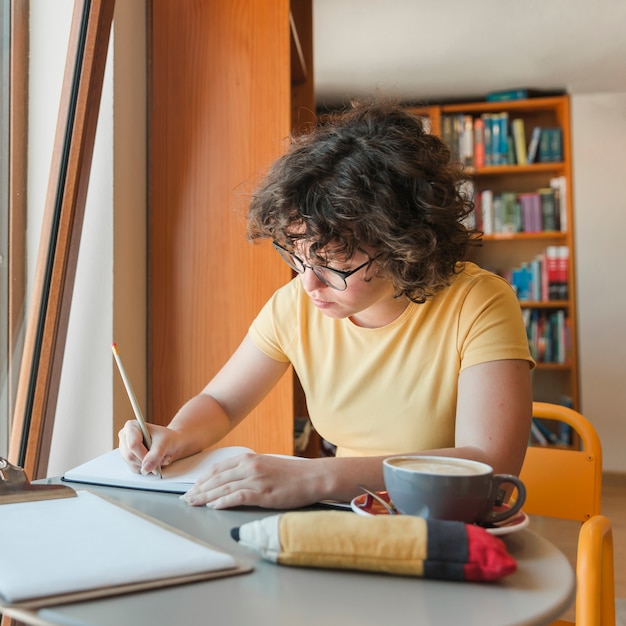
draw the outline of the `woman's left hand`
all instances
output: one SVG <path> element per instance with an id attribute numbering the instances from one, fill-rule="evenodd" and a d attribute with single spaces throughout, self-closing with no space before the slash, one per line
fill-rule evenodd
<path id="1" fill-rule="evenodd" d="M 295 508 L 312 504 L 319 500 L 320 489 L 324 479 L 323 465 L 313 460 L 295 457 L 253 454 L 243 454 L 217 463 L 181 498 L 193 506 L 205 505 L 211 508 L 220 509 L 241 506 L 257 506 L 267 508 L 286 509 Z"/>

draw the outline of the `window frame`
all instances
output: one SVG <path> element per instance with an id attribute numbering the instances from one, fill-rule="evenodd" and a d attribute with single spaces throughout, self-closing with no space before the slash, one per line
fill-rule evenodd
<path id="1" fill-rule="evenodd" d="M 27 321 L 22 362 L 17 385 L 9 445 L 9 461 L 22 467 L 32 479 L 45 477 L 48 463 L 78 255 L 108 48 L 115 5 L 115 0 L 76 0 L 74 8 L 47 195 L 31 300 Z"/>

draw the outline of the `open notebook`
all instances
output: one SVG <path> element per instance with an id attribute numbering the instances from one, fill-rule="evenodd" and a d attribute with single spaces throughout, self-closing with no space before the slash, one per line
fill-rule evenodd
<path id="1" fill-rule="evenodd" d="M 177 493 L 184 493 L 190 489 L 200 476 L 207 472 L 210 467 L 217 462 L 236 455 L 253 452 L 250 448 L 238 446 L 232 446 L 212 450 L 204 451 L 177 461 L 166 467 L 162 468 L 162 479 L 154 475 L 144 475 L 133 472 L 123 460 L 117 448 L 65 472 L 63 480 L 67 481 L 92 484 Z"/>
<path id="2" fill-rule="evenodd" d="M 254 453 L 250 448 L 239 446 L 231 446 L 217 449 L 204 451 L 177 461 L 162 469 L 162 478 L 152 475 L 142 475 L 133 472 L 123 460 L 117 448 L 66 472 L 62 478 L 63 481 L 155 491 L 183 494 L 187 492 L 204 473 L 214 464 L 224 459 L 246 453 Z M 316 504 L 343 509 L 350 509 L 350 503 L 324 499 Z M 274 456 L 307 461 L 303 457 L 272 454 Z"/>
<path id="3" fill-rule="evenodd" d="M 0 613 L 3 605 L 30 608 L 160 587 L 247 572 L 253 569 L 248 564 L 243 565 L 231 556 L 170 526 L 90 492 L 79 490 L 76 497 L 13 503 L 0 505 Z"/>

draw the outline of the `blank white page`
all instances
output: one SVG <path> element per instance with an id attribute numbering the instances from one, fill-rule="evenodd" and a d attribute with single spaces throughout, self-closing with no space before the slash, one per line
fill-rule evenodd
<path id="1" fill-rule="evenodd" d="M 163 468 L 163 479 L 155 475 L 144 475 L 133 472 L 122 458 L 117 448 L 82 464 L 66 472 L 64 476 L 65 480 L 77 482 L 127 487 L 143 490 L 168 491 L 184 493 L 204 474 L 208 471 L 213 464 L 236 455 L 253 451 L 248 448 L 237 446 L 231 446 L 198 453 L 186 458 L 178 460 L 171 465 Z"/>
<path id="2" fill-rule="evenodd" d="M 121 585 L 233 568 L 237 565 L 233 557 L 194 541 L 87 491 L 78 491 L 76 498 L 71 498 L 0 505 L 0 597 L 8 604 L 57 594 L 85 591 L 113 585 Z"/>

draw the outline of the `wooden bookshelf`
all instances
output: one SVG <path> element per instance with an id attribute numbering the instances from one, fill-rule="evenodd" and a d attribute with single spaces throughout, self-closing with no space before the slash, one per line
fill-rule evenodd
<path id="1" fill-rule="evenodd" d="M 542 350 L 538 350 L 531 340 L 537 363 L 533 376 L 534 400 L 561 403 L 567 400 L 576 410 L 580 403 L 579 395 L 575 263 L 570 120 L 569 96 L 564 95 L 503 102 L 474 102 L 426 107 L 410 110 L 430 118 L 431 131 L 442 137 L 473 176 L 477 218 L 481 217 L 482 206 L 480 202 L 483 190 L 490 190 L 495 197 L 505 193 L 534 194 L 540 189 L 549 188 L 552 180 L 559 180 L 561 184 L 557 200 L 564 202 L 560 224 L 557 230 L 520 231 L 518 223 L 498 231 L 492 223 L 483 238 L 483 246 L 472 253 L 471 261 L 502 274 L 513 282 L 512 270 L 540 259 L 548 248 L 557 246 L 568 254 L 565 280 L 567 295 L 558 299 L 539 297 L 527 298 L 519 301 L 526 318 L 553 320 L 559 317 L 555 331 L 566 344 L 564 348 L 542 351 L 547 340 L 554 344 L 550 337 L 541 339 Z M 461 140 L 456 134 L 450 135 L 451 121 L 457 120 L 457 131 L 462 127 L 461 119 L 470 120 L 472 125 L 486 114 L 506 114 L 509 133 L 514 119 L 522 119 L 525 133 L 524 146 L 526 153 L 534 127 L 560 129 L 557 135 L 560 139 L 560 153 L 556 158 L 538 147 L 536 160 L 520 164 L 512 162 L 508 150 L 506 161 L 495 164 L 484 159 L 477 164 L 459 148 Z M 477 226 L 481 228 L 486 225 L 478 218 Z"/>

